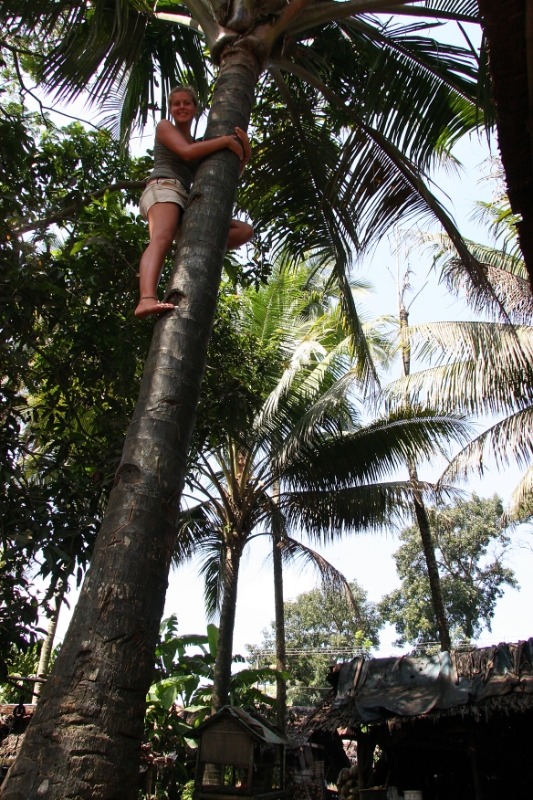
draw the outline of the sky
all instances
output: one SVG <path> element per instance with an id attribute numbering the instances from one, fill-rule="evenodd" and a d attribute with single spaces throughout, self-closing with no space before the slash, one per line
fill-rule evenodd
<path id="1" fill-rule="evenodd" d="M 412 283 L 415 294 L 424 286 L 411 308 L 410 323 L 472 318 L 464 302 L 450 297 L 431 271 L 431 261 L 427 254 L 415 251 L 408 254 L 402 245 L 396 253 L 396 237 L 402 240 L 404 230 L 384 238 L 372 255 L 356 266 L 355 275 L 370 279 L 375 291 L 367 297 L 364 304 L 372 317 L 397 313 L 396 285 L 393 277 L 398 263 L 401 274 L 408 263 L 413 272 Z M 496 147 L 474 137 L 460 141 L 454 152 L 463 168 L 451 175 L 443 171 L 434 176 L 435 185 L 440 187 L 440 196 L 466 238 L 487 241 L 486 233 L 472 218 L 475 200 L 490 200 L 495 187 L 482 178 L 491 170 L 486 160 L 498 153 Z M 332 546 L 321 548 L 321 552 L 350 580 L 355 579 L 368 593 L 369 599 L 376 602 L 384 595 L 399 586 L 392 555 L 398 547 L 397 531 L 390 529 L 379 535 L 363 535 L 347 537 Z M 255 539 L 245 556 L 241 567 L 234 644 L 234 651 L 244 653 L 246 644 L 260 644 L 262 631 L 274 618 L 272 573 L 268 562 L 269 540 Z M 520 589 L 508 589 L 498 604 L 491 632 L 484 632 L 479 641 L 481 645 L 527 638 L 533 635 L 529 609 L 533 607 L 533 585 L 530 579 L 533 569 L 533 539 L 527 526 L 522 526 L 513 533 L 513 547 L 506 564 L 515 570 Z M 206 627 L 201 582 L 193 562 L 171 572 L 164 615 L 177 614 L 180 634 L 203 633 Z M 518 469 L 510 468 L 503 473 L 488 470 L 482 480 L 474 478 L 463 488 L 485 497 L 497 492 L 506 502 L 519 476 Z M 285 572 L 285 599 L 289 600 L 317 585 L 316 575 L 310 571 L 303 573 L 287 568 Z M 381 633 L 381 645 L 376 655 L 390 655 L 400 651 L 392 645 L 397 633 L 388 625 Z M 133 140 L 133 150 L 137 156 L 153 145 L 150 130 L 144 137 Z M 420 477 L 429 480 L 438 477 L 441 466 L 433 463 L 420 470 Z M 59 620 L 58 639 L 63 638 L 71 613 L 64 608 Z M 87 112 L 69 107 L 68 111 L 87 118 Z M 65 118 L 54 115 L 56 124 L 65 124 Z M 400 376 L 398 363 L 389 378 Z M 76 595 L 72 592 L 70 602 L 73 607 Z"/>

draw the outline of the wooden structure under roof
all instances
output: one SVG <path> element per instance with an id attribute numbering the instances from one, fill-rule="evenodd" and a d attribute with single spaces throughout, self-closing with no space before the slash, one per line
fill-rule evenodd
<path id="1" fill-rule="evenodd" d="M 258 715 L 251 715 L 236 707 L 226 706 L 201 725 L 195 732 L 195 738 L 199 739 L 194 795 L 196 800 L 243 800 L 250 797 L 256 800 L 281 800 L 285 797 L 284 781 L 285 749 L 287 741 L 280 730 Z"/>
<path id="2" fill-rule="evenodd" d="M 498 800 L 531 796 L 533 781 L 533 761 L 531 757 L 531 732 L 533 728 L 533 641 L 525 641 L 481 648 L 472 647 L 433 654 L 370 659 L 359 657 L 339 666 L 331 677 L 335 690 L 307 719 L 302 729 L 308 736 L 337 732 L 343 740 L 356 740 L 360 790 L 386 784 L 404 790 L 422 790 L 424 800 Z M 375 762 L 376 746 L 381 757 Z"/>

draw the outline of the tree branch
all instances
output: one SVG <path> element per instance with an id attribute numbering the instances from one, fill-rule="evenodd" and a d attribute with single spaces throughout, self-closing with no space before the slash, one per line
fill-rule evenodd
<path id="1" fill-rule="evenodd" d="M 291 0 L 271 27 L 271 32 L 269 37 L 272 43 L 284 32 L 285 32 L 292 22 L 297 20 L 302 14 L 312 0 Z"/>
<path id="2" fill-rule="evenodd" d="M 12 229 L 13 233 L 19 234 L 47 227 L 52 224 L 58 223 L 70 218 L 71 214 L 90 204 L 93 199 L 97 199 L 105 195 L 107 191 L 112 192 L 130 189 L 128 190 L 144 189 L 146 185 L 146 181 L 123 180 L 106 186 L 93 192 L 88 193 L 75 202 L 61 210 L 38 220 Z"/>
<path id="3" fill-rule="evenodd" d="M 96 130 L 101 130 L 98 126 L 89 121 L 66 113 L 58 110 L 52 107 L 45 106 L 37 95 L 25 85 L 18 61 L 17 53 L 13 51 L 13 58 L 18 80 L 20 84 L 21 89 L 33 98 L 38 104 L 40 108 L 40 113 L 45 123 L 46 121 L 44 110 L 56 113 L 60 115 L 76 121 L 82 122 L 92 127 Z"/>
<path id="4" fill-rule="evenodd" d="M 40 58 L 44 58 L 44 54 L 30 51 L 24 48 L 17 47 L 17 46 L 9 44 L 5 39 L 0 39 L 0 47 L 4 47 L 10 51 L 15 54 L 28 55 L 34 57 Z"/>
<path id="5" fill-rule="evenodd" d="M 220 25 L 211 13 L 209 7 L 201 0 L 183 0 L 184 5 L 188 8 L 192 16 L 198 23 L 207 40 L 210 52 L 214 60 L 216 60 L 216 54 L 221 50 L 225 43 L 233 41 L 237 38 L 238 34 L 225 28 Z M 180 15 L 179 20 L 178 24 L 182 24 Z M 167 20 L 171 15 L 166 16 Z"/>

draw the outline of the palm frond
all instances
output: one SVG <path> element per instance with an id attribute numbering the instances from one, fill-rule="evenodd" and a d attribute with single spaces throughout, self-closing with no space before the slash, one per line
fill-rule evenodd
<path id="1" fill-rule="evenodd" d="M 205 509 L 203 504 L 198 504 L 187 509 L 181 513 L 177 523 L 177 528 L 178 532 L 176 545 L 173 557 L 173 561 L 176 566 L 190 557 L 194 553 L 197 542 L 202 539 L 211 532 L 212 528 L 211 523 L 206 514 Z"/>
<path id="2" fill-rule="evenodd" d="M 479 12 L 477 3 L 463 0 L 457 2 L 451 1 L 447 3 L 433 3 L 425 2 L 420 5 L 412 3 L 393 4 L 374 9 L 366 8 L 367 13 L 373 10 L 375 14 L 393 14 L 426 18 L 434 20 L 436 24 L 447 21 L 468 22 L 474 23 L 479 22 Z M 345 0 L 342 5 L 338 2 L 323 2 L 311 5 L 288 27 L 287 31 L 294 35 L 328 22 L 354 16 L 361 10 L 360 3 L 350 3 L 349 0 Z"/>
<path id="3" fill-rule="evenodd" d="M 472 22 L 479 22 L 479 6 L 477 0 L 426 0 L 421 4 L 426 8 L 438 12 L 453 13 L 460 14 L 469 17 Z"/>
<path id="4" fill-rule="evenodd" d="M 292 455 L 297 453 L 303 444 L 309 444 L 320 430 L 322 434 L 329 431 L 333 434 L 340 430 L 350 430 L 359 423 L 359 416 L 353 403 L 348 403 L 347 397 L 357 380 L 357 375 L 355 371 L 349 370 L 331 386 L 327 388 L 322 384 L 314 394 L 312 404 L 307 403 L 307 407 L 292 417 L 282 429 L 282 435 L 280 443 L 273 451 L 273 457 L 283 463 L 290 462 Z M 275 416 L 270 421 L 269 428 L 275 429 L 280 427 Z"/>
<path id="5" fill-rule="evenodd" d="M 332 591 L 346 594 L 347 601 L 357 622 L 361 623 L 361 613 L 346 577 L 319 553 L 301 542 L 289 537 L 284 537 L 280 544 L 283 559 L 291 563 L 302 562 L 315 568 L 318 573 L 325 588 Z"/>
<path id="6" fill-rule="evenodd" d="M 206 99 L 208 70 L 198 33 L 189 28 L 173 25 L 153 17 L 149 3 L 118 0 L 110 4 L 102 0 L 95 0 L 89 8 L 77 13 L 62 29 L 62 36 L 43 64 L 40 79 L 52 89 L 60 100 L 69 101 L 88 90 L 95 103 L 101 104 L 114 97 L 124 99 L 119 112 L 121 120 L 120 126 L 124 136 L 135 122 L 144 126 L 149 115 L 157 110 L 166 115 L 166 97 L 172 85 L 188 79 L 195 84 L 201 96 Z M 186 16 L 189 12 L 184 6 L 180 6 Z"/>
<path id="7" fill-rule="evenodd" d="M 204 579 L 204 598 L 206 614 L 211 621 L 219 613 L 222 601 L 224 584 L 225 552 L 223 539 L 215 532 L 210 538 L 206 538 L 197 549 L 196 554 L 200 562 L 199 575 Z"/>
<path id="8" fill-rule="evenodd" d="M 464 444 L 467 440 L 470 427 L 462 417 L 448 415 L 440 415 L 431 410 L 410 407 L 396 414 L 391 414 L 352 432 L 321 435 L 317 433 L 312 442 L 307 444 L 302 442 L 297 452 L 291 454 L 291 459 L 286 463 L 280 458 L 275 462 L 273 468 L 295 492 L 301 488 L 322 490 L 332 486 L 340 488 L 369 482 L 375 483 L 398 470 L 402 470 L 409 461 L 429 459 L 440 453 L 445 454 L 452 442 Z"/>
<path id="9" fill-rule="evenodd" d="M 348 399 L 348 393 L 357 382 L 358 377 L 357 370 L 347 370 L 346 360 L 342 359 L 339 368 L 335 363 L 335 351 L 315 366 L 311 365 L 293 384 L 290 391 L 284 396 L 274 398 L 277 402 L 273 405 L 273 397 L 269 397 L 256 421 L 254 428 L 257 436 L 260 430 L 262 439 L 270 442 L 270 461 L 288 463 L 292 451 L 296 452 L 303 442 L 309 443 L 318 432 L 335 434 L 343 430 L 351 430 L 360 424 L 359 414 L 356 405 Z"/>
<path id="10" fill-rule="evenodd" d="M 452 481 L 457 478 L 462 478 L 474 471 L 482 474 L 492 459 L 498 470 L 508 465 L 513 460 L 520 468 L 529 467 L 533 456 L 533 406 L 528 406 L 496 423 L 475 438 L 455 456 L 442 476 L 443 480 Z"/>
<path id="11" fill-rule="evenodd" d="M 470 253 L 453 221 L 425 184 L 419 171 L 400 150 L 379 131 L 371 127 L 322 81 L 310 72 L 282 58 L 277 63 L 284 70 L 301 78 L 320 91 L 329 102 L 345 110 L 354 124 L 354 131 L 345 146 L 352 149 L 351 157 L 345 162 L 353 166 L 354 178 L 351 173 L 353 167 L 338 173 L 336 183 L 340 188 L 344 184 L 350 188 L 351 208 L 357 203 L 359 216 L 359 239 L 361 251 L 369 247 L 373 240 L 398 219 L 397 214 L 431 213 L 436 217 L 452 240 L 474 285 L 481 284 L 491 289 L 483 270 Z"/>
<path id="12" fill-rule="evenodd" d="M 393 382 L 384 389 L 382 396 L 390 407 L 395 408 L 409 401 L 428 408 L 459 409 L 468 413 L 485 413 L 496 414 L 521 409 L 533 402 L 533 329 L 529 327 L 515 327 L 498 323 L 468 322 L 450 323 L 430 323 L 409 327 L 408 333 L 413 355 L 422 360 L 433 361 L 438 365 Z"/>
<path id="13" fill-rule="evenodd" d="M 533 511 L 532 499 L 533 495 L 533 464 L 524 474 L 518 484 L 514 489 L 507 507 L 504 512 L 501 523 L 503 527 L 513 523 L 519 523 L 527 521 L 531 518 Z"/>
<path id="14" fill-rule="evenodd" d="M 287 173 L 287 156 L 289 152 L 285 147 L 283 168 L 273 172 L 278 200 L 281 180 L 288 191 L 286 196 L 290 203 L 291 213 L 290 227 L 283 239 L 285 248 L 293 251 L 295 258 L 299 257 L 307 250 L 311 250 L 325 262 L 333 263 L 347 326 L 352 336 L 354 350 L 365 370 L 366 381 L 375 381 L 377 377 L 361 326 L 351 289 L 348 273 L 350 267 L 352 246 L 357 244 L 357 235 L 352 216 L 339 198 L 328 190 L 331 175 L 338 156 L 338 144 L 329 127 L 316 117 L 315 110 L 304 93 L 299 93 L 298 98 L 293 97 L 290 88 L 278 70 L 273 66 L 270 72 L 277 88 L 289 111 L 292 124 L 289 129 L 294 154 L 291 160 L 299 163 L 299 192 L 296 198 Z M 303 213 L 301 192 L 304 175 L 308 188 L 308 203 L 305 208 L 305 230 L 300 229 L 296 222 L 297 241 L 294 241 L 294 216 Z M 255 198 L 258 208 L 267 210 L 262 192 Z M 249 191 L 245 194 L 245 202 L 254 201 L 254 194 Z M 268 168 L 272 169 L 269 157 Z M 271 207 L 267 214 L 271 217 Z M 252 207 L 251 212 L 256 218 Z"/>
<path id="15" fill-rule="evenodd" d="M 464 271 L 456 250 L 449 238 L 443 234 L 421 233 L 418 238 L 421 243 L 429 245 L 433 253 L 435 269 L 438 269 L 450 292 L 457 295 L 463 290 L 466 294 L 467 303 L 478 313 L 491 313 L 497 317 L 504 317 L 504 321 L 511 320 L 519 324 L 527 324 L 533 319 L 533 301 L 524 262 L 521 257 L 497 248 L 472 242 L 466 241 L 468 249 L 484 270 L 492 290 L 487 292 L 487 286 L 479 284 L 473 285 Z"/>
<path id="16" fill-rule="evenodd" d="M 333 492 L 327 490 L 295 491 L 284 493 L 281 499 L 281 506 L 288 524 L 293 529 L 301 528 L 314 540 L 326 543 L 334 541 L 340 537 L 351 533 L 378 532 L 385 526 L 405 524 L 406 519 L 412 511 L 412 486 L 409 481 L 389 481 L 375 484 L 371 483 L 353 487 L 339 489 Z M 434 486 L 422 483 L 419 488 L 430 497 L 434 497 Z"/>
<path id="17" fill-rule="evenodd" d="M 489 227 L 496 243 L 501 242 L 501 250 L 520 260 L 523 259 L 517 234 L 517 225 L 522 217 L 513 213 L 506 194 L 502 192 L 496 201 L 477 201 L 472 216 L 475 220 Z M 504 183 L 503 168 L 500 163 L 499 172 L 492 173 L 494 178 L 502 184 Z"/>
<path id="18" fill-rule="evenodd" d="M 353 41 L 354 47 L 372 66 L 364 95 L 360 100 L 358 110 L 364 120 L 402 150 L 419 169 L 427 169 L 434 160 L 443 158 L 459 137 L 487 123 L 486 116 L 492 117 L 493 109 L 489 94 L 485 92 L 486 108 L 482 110 L 479 103 L 479 67 L 476 55 L 469 48 L 437 42 L 432 38 L 390 23 L 385 26 L 372 24 L 362 18 L 340 22 L 339 26 Z"/>

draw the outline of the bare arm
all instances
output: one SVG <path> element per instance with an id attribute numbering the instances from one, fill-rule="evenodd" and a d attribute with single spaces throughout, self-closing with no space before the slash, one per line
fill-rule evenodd
<path id="1" fill-rule="evenodd" d="M 156 132 L 156 139 L 185 161 L 192 161 L 199 160 L 215 152 L 225 148 L 229 149 L 242 159 L 244 151 L 244 144 L 241 144 L 241 139 L 233 135 L 223 136 L 212 139 L 189 143 L 177 128 L 169 120 L 163 120 L 157 125 Z"/>
<path id="2" fill-rule="evenodd" d="M 242 153 L 240 171 L 241 176 L 250 158 L 251 154 L 251 149 L 249 141 L 247 134 L 242 128 L 236 127 L 235 129 L 238 140 L 241 145 L 242 149 Z"/>

